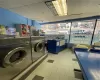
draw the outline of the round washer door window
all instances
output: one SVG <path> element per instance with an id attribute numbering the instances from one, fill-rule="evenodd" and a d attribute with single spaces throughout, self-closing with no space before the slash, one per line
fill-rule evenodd
<path id="1" fill-rule="evenodd" d="M 40 43 L 36 43 L 34 47 L 34 51 L 37 52 L 41 52 L 42 51 L 44 46 L 42 42 L 38 42 Z"/>
<path id="2" fill-rule="evenodd" d="M 20 62 L 26 57 L 27 53 L 28 52 L 26 52 L 24 47 L 19 47 L 17 48 L 16 48 L 9 52 L 4 58 L 2 63 L 3 67 L 12 66 Z"/>

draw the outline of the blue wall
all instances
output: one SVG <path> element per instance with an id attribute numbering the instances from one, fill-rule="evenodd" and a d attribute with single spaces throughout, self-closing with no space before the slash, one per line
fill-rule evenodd
<path id="1" fill-rule="evenodd" d="M 11 27 L 15 26 L 13 25 L 16 24 L 27 24 L 27 18 L 24 17 L 10 11 L 6 10 L 2 8 L 0 8 L 0 24 Z"/>
<path id="2" fill-rule="evenodd" d="M 27 24 L 31 26 L 33 25 L 32 22 L 33 20 L 27 18 Z"/>
<path id="3" fill-rule="evenodd" d="M 39 23 L 37 21 L 29 19 L 20 15 L 5 9 L 1 8 L 0 9 L 0 24 L 6 26 L 10 27 L 14 27 L 15 24 L 27 24 L 31 26 L 36 26 L 34 27 L 40 28 L 41 27 Z"/>
<path id="4" fill-rule="evenodd" d="M 33 20 L 33 26 L 36 27 L 37 30 L 41 28 L 41 26 L 37 21 Z"/>

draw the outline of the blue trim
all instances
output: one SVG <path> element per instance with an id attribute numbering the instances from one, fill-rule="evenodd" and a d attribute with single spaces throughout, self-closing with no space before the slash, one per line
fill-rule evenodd
<path id="1" fill-rule="evenodd" d="M 69 22 L 76 21 L 87 20 L 96 19 L 100 19 L 100 15 L 95 15 L 97 16 L 93 16 L 82 18 L 71 19 L 59 21 L 49 22 L 44 23 L 40 23 L 40 25 L 49 24 L 60 23 Z"/>
<path id="2" fill-rule="evenodd" d="M 98 49 L 93 48 L 95 49 L 91 49 L 88 51 L 92 53 L 96 53 L 100 54 L 100 50 Z"/>

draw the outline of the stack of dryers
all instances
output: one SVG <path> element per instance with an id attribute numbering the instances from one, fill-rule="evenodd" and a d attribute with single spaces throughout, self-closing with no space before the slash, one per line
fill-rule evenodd
<path id="1" fill-rule="evenodd" d="M 32 64 L 31 51 L 30 42 L 30 38 L 0 38 L 0 80 L 10 80 L 18 75 L 29 66 Z"/>
<path id="2" fill-rule="evenodd" d="M 44 55 L 45 55 L 45 37 L 39 36 L 31 36 L 31 40 L 32 54 L 32 58 L 33 62 L 37 60 Z"/>

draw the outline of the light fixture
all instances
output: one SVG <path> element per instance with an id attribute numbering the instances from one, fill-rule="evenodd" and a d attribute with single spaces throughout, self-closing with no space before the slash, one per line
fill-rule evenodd
<path id="1" fill-rule="evenodd" d="M 62 16 L 63 14 L 60 6 L 58 1 L 52 1 L 53 4 L 59 16 Z"/>
<path id="2" fill-rule="evenodd" d="M 67 15 L 67 5 L 66 0 L 61 0 L 62 2 L 63 9 L 64 13 L 64 15 Z"/>
<path id="3" fill-rule="evenodd" d="M 56 16 L 58 15 L 58 14 L 52 2 L 53 1 L 45 1 L 45 3 L 52 13 Z"/>
<path id="4" fill-rule="evenodd" d="M 67 15 L 67 7 L 66 0 L 56 0 L 51 2 L 53 3 L 53 4 L 59 16 L 62 16 Z"/>

